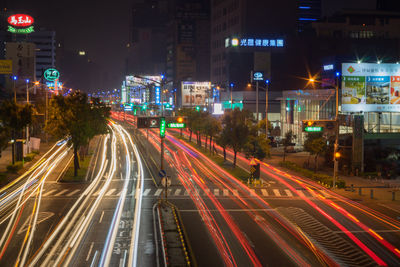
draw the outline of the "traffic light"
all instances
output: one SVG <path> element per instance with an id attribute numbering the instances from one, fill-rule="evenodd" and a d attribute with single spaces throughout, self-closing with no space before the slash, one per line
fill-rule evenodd
<path id="1" fill-rule="evenodd" d="M 179 123 L 183 123 L 184 122 L 184 118 L 182 117 L 178 117 L 176 121 Z"/>
<path id="2" fill-rule="evenodd" d="M 198 113 L 200 110 L 200 106 L 196 106 L 195 108 Z"/>
<path id="3" fill-rule="evenodd" d="M 161 117 L 160 120 L 160 137 L 163 138 L 165 137 L 166 125 L 166 121 L 164 117 Z"/>
<path id="4" fill-rule="evenodd" d="M 335 159 L 339 159 L 341 156 L 341 154 L 338 150 L 336 153 L 335 151 L 334 157 L 335 155 Z"/>

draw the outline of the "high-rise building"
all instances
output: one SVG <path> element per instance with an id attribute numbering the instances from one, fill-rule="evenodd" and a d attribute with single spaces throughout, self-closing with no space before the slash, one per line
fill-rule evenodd
<path id="1" fill-rule="evenodd" d="M 225 88 L 233 84 L 236 90 L 242 90 L 249 80 L 250 76 L 250 71 L 256 69 L 266 72 L 266 76 L 270 79 L 271 73 L 271 61 L 275 53 L 281 53 L 285 45 L 285 37 L 296 33 L 297 25 L 297 0 L 280 1 L 236 0 L 213 0 L 211 4 L 211 82 Z M 278 45 L 276 43 L 278 39 L 284 41 Z M 243 40 L 244 43 L 228 43 L 231 42 L 240 42 Z"/>
<path id="2" fill-rule="evenodd" d="M 209 7 L 208 2 L 196 0 L 189 1 L 185 0 L 177 0 L 171 2 L 168 22 L 167 41 L 167 61 L 166 76 L 168 80 L 173 80 L 172 87 L 179 88 L 182 81 L 209 81 L 210 47 L 210 34 Z M 177 90 L 177 99 L 181 99 L 180 90 Z"/>
<path id="3" fill-rule="evenodd" d="M 30 34 L 26 37 L 27 42 L 31 42 L 35 44 L 36 48 L 36 80 L 40 80 L 44 72 L 47 68 L 56 67 L 56 31 L 49 31 L 43 30 L 45 31 L 40 31 L 34 32 Z"/>
<path id="4" fill-rule="evenodd" d="M 303 32 L 306 26 L 311 24 L 310 22 L 316 21 L 320 19 L 321 17 L 321 0 L 299 0 L 298 3 L 298 30 L 299 32 Z"/>

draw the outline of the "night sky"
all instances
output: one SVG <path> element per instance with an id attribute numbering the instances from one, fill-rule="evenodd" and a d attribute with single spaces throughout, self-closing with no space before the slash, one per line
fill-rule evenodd
<path id="1" fill-rule="evenodd" d="M 65 49 L 74 51 L 85 50 L 90 58 L 96 65 L 99 70 L 100 75 L 107 76 L 107 80 L 99 78 L 98 89 L 106 89 L 119 88 L 121 84 L 124 73 L 126 46 L 129 36 L 129 17 L 130 7 L 133 0 L 92 1 L 84 0 L 57 1 L 43 0 L 21 0 L 15 1 L 7 0 L 3 0 L 10 11 L 30 14 L 34 17 L 36 28 L 43 28 L 56 31 L 57 41 L 62 43 Z M 323 15 L 330 15 L 340 8 L 374 8 L 376 0 L 324 0 L 322 5 L 323 11 Z"/>

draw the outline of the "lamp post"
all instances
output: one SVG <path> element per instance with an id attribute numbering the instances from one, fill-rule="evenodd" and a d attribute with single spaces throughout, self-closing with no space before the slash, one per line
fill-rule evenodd
<path id="1" fill-rule="evenodd" d="M 266 127 L 265 125 L 266 129 L 266 136 L 268 139 L 268 94 L 269 84 L 269 80 L 266 80 L 266 100 L 265 113 Z"/>
<path id="2" fill-rule="evenodd" d="M 16 96 L 16 84 L 17 76 L 13 76 L 13 84 L 14 98 L 14 102 L 17 103 Z"/>
<path id="3" fill-rule="evenodd" d="M 335 121 L 334 119 L 335 125 L 335 139 L 333 155 L 334 164 L 333 179 L 333 189 L 337 188 L 336 187 L 336 183 L 338 172 L 338 163 L 339 158 L 336 156 L 338 152 L 339 146 L 339 125 L 338 108 L 339 96 L 338 98 L 339 86 L 339 79 L 340 73 L 336 71 L 336 84 L 328 83 L 327 84 L 335 87 L 335 93 L 336 97 L 335 102 Z M 321 81 L 318 81 L 313 78 L 311 78 L 307 80 L 312 83 L 316 82 L 321 83 Z"/>
<path id="4" fill-rule="evenodd" d="M 30 153 L 30 142 L 29 129 L 29 125 L 27 125 L 26 128 L 26 138 L 27 152 Z M 28 87 L 29 83 L 29 79 L 26 79 L 26 94 L 27 104 L 29 104 L 29 89 Z"/>

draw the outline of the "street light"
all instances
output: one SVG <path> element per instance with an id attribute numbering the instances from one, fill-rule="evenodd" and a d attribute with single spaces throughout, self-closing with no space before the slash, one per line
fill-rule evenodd
<path id="1" fill-rule="evenodd" d="M 333 189 L 335 189 L 336 185 L 336 181 L 338 170 L 338 159 L 337 154 L 340 158 L 340 153 L 338 152 L 339 144 L 339 131 L 338 110 L 338 103 L 339 99 L 338 98 L 339 84 L 338 79 L 341 73 L 337 72 L 336 73 L 336 84 L 333 84 L 325 82 L 323 83 L 328 83 L 327 84 L 335 87 L 336 96 L 335 113 L 335 122 L 336 126 L 335 131 L 335 136 L 334 153 L 333 155 L 334 159 L 334 163 L 333 184 Z M 315 79 L 311 78 L 310 77 L 309 81 L 313 83 L 314 82 L 322 83 L 321 81 L 316 81 Z M 359 60 L 358 63 L 360 62 Z"/>

